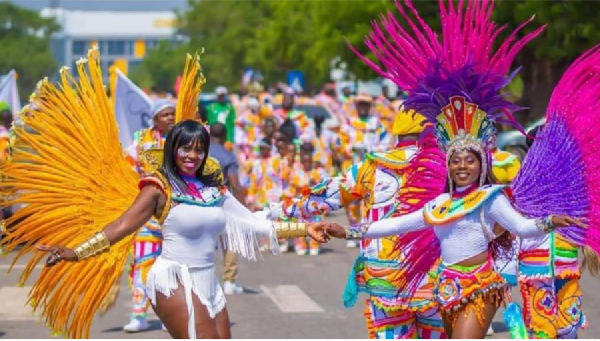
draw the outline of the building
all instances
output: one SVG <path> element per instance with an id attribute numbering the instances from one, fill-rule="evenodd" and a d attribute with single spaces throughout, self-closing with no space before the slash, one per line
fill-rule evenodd
<path id="1" fill-rule="evenodd" d="M 86 57 L 88 49 L 94 44 L 98 44 L 102 57 L 102 68 L 107 78 L 110 66 L 115 65 L 125 73 L 129 72 L 139 64 L 148 51 L 152 50 L 160 40 L 183 40 L 184 38 L 176 34 L 176 17 L 174 11 L 95 11 L 73 10 L 61 8 L 45 8 L 40 11 L 41 16 L 54 18 L 61 27 L 61 31 L 52 36 L 51 49 L 59 65 L 67 65 L 74 69 L 77 60 Z"/>

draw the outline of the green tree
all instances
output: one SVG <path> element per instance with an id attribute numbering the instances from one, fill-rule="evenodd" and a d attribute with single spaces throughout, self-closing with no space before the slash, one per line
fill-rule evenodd
<path id="1" fill-rule="evenodd" d="M 310 84 L 317 86 L 330 80 L 330 61 L 338 56 L 348 64 L 348 69 L 359 78 L 366 79 L 376 77 L 375 73 L 356 57 L 347 44 L 349 43 L 368 56 L 373 57 L 363 42 L 365 37 L 372 29 L 371 23 L 389 11 L 397 15 L 394 2 L 389 0 L 343 1 L 314 0 L 310 1 L 268 1 L 271 16 L 263 18 L 263 23 L 256 32 L 256 48 L 248 52 L 246 62 L 264 71 L 270 81 L 284 79 L 286 71 L 293 68 L 304 71 Z M 437 22 L 437 2 L 416 2 L 417 7 L 426 21 Z"/>
<path id="2" fill-rule="evenodd" d="M 242 1 L 203 1 L 190 1 L 190 9 L 179 16 L 181 33 L 190 37 L 190 47 L 194 49 L 204 49 L 205 53 L 202 58 L 202 65 L 207 81 L 206 88 L 210 90 L 220 85 L 225 85 L 232 89 L 238 89 L 248 51 L 256 48 L 256 31 L 264 20 L 270 17 L 270 7 L 267 1 L 252 0 Z"/>
<path id="3" fill-rule="evenodd" d="M 522 31 L 521 36 L 543 25 L 547 25 L 543 33 L 529 44 L 517 60 L 518 65 L 522 66 L 521 75 L 524 85 L 523 97 L 519 103 L 531 109 L 520 116 L 521 121 L 525 122 L 544 115 L 547 103 L 555 85 L 568 65 L 580 54 L 600 41 L 600 20 L 596 17 L 600 10 L 600 2 L 592 1 L 562 1 L 558 0 L 548 1 L 522 0 L 518 1 L 503 0 L 498 2 L 494 14 L 495 20 L 501 23 L 506 23 L 508 28 L 512 29 L 535 14 L 534 20 Z"/>
<path id="4" fill-rule="evenodd" d="M 37 82 L 44 77 L 56 72 L 57 65 L 50 51 L 50 35 L 60 29 L 54 20 L 40 17 L 36 12 L 20 8 L 10 3 L 2 2 L 0 6 L 0 45 L 2 49 L 0 56 L 0 73 L 4 74 L 14 68 L 19 75 L 18 82 L 21 100 L 25 101 L 34 89 Z"/>

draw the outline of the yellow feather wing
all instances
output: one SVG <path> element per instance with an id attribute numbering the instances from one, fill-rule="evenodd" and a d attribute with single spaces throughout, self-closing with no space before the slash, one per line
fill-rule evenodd
<path id="1" fill-rule="evenodd" d="M 15 255 L 13 263 L 26 254 L 33 253 L 20 278 L 21 284 L 26 282 L 35 266 L 48 255 L 35 250 L 35 244 L 76 246 L 117 218 L 131 205 L 138 193 L 138 176 L 124 158 L 120 144 L 114 109 L 106 94 L 97 49 L 91 49 L 86 60 L 77 62 L 78 81 L 69 73 L 68 68 L 61 68 L 59 85 L 55 86 L 44 80 L 39 83 L 36 95 L 31 98 L 32 105 L 21 114 L 24 126 L 14 128 L 15 138 L 11 159 L 2 168 L 2 192 L 10 198 L 4 205 L 25 204 L 6 224 L 11 226 L 2 242 L 9 253 L 21 244 L 25 246 Z M 33 286 L 29 299 L 55 333 L 65 334 L 72 338 L 88 338 L 91 323 L 98 309 L 107 305 L 105 299 L 122 275 L 133 238 L 129 236 L 111 247 L 109 252 L 75 263 L 62 263 L 52 268 L 44 268 Z"/>
<path id="2" fill-rule="evenodd" d="M 206 81 L 202 73 L 200 62 L 200 56 L 197 52 L 193 57 L 187 53 L 185 66 L 180 85 L 177 102 L 175 117 L 175 122 L 179 122 L 190 119 L 195 119 L 195 115 L 198 107 L 198 97 L 202 88 Z"/>

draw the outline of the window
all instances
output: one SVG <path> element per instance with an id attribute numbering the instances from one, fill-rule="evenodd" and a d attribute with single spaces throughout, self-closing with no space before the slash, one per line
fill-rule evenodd
<path id="1" fill-rule="evenodd" d="M 141 60 L 132 60 L 134 61 L 129 61 L 129 67 L 130 71 L 133 71 L 141 62 Z"/>
<path id="2" fill-rule="evenodd" d="M 84 41 L 73 41 L 72 44 L 72 54 L 75 55 L 86 55 L 86 47 L 87 43 Z"/>
<path id="3" fill-rule="evenodd" d="M 148 50 L 151 50 L 155 48 L 158 43 L 156 40 L 147 40 L 146 42 L 146 46 Z"/>
<path id="4" fill-rule="evenodd" d="M 126 49 L 125 54 L 128 55 L 133 55 L 134 53 L 134 41 L 130 40 L 129 40 L 127 41 L 126 42 Z"/>
<path id="5" fill-rule="evenodd" d="M 117 41 L 108 41 L 108 55 L 125 55 L 125 45 L 126 47 L 125 41 L 119 40 Z"/>

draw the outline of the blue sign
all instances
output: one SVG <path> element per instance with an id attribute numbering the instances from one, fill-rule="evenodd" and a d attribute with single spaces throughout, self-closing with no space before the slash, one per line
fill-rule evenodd
<path id="1" fill-rule="evenodd" d="M 287 73 L 287 84 L 294 89 L 304 89 L 305 87 L 305 77 L 303 72 L 295 70 L 292 70 Z"/>

